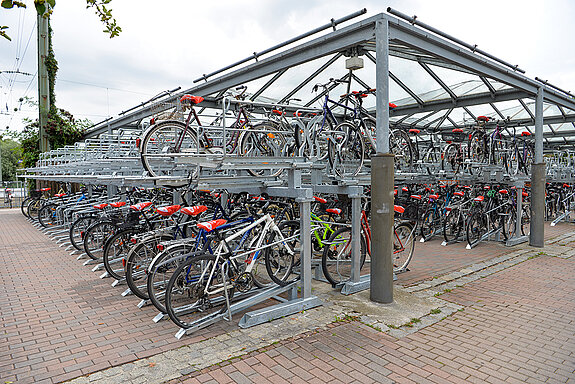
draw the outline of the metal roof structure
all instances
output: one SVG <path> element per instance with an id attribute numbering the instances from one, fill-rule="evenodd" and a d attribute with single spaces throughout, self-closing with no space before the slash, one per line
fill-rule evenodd
<path id="1" fill-rule="evenodd" d="M 102 133 L 109 133 L 121 128 L 138 129 L 139 122 L 152 115 L 160 102 L 166 105 L 176 102 L 182 94 L 204 95 L 207 107 L 217 105 L 216 97 L 239 85 L 247 85 L 251 94 L 250 100 L 265 106 L 285 103 L 291 99 L 288 110 L 314 106 L 322 95 L 310 92 L 313 85 L 334 78 L 348 81 L 331 88 L 330 93 L 339 95 L 350 91 L 376 87 L 377 47 L 381 35 L 378 29 L 385 23 L 389 37 L 387 61 L 389 81 L 388 96 L 398 107 L 389 112 L 389 124 L 436 130 L 445 130 L 460 126 L 480 115 L 493 116 L 492 127 L 499 120 L 506 120 L 506 127 L 521 127 L 532 132 L 536 121 L 534 100 L 541 89 L 543 97 L 543 116 L 545 149 L 552 149 L 557 146 L 575 146 L 575 99 L 572 94 L 539 80 L 526 77 L 521 69 L 492 56 L 485 52 L 393 10 L 387 10 L 401 18 L 382 13 L 344 27 L 339 25 L 365 12 L 360 11 L 310 32 L 197 79 L 194 86 L 181 92 L 170 94 L 133 109 L 117 117 L 97 124 L 88 130 L 86 137 L 95 137 Z M 352 56 L 363 57 L 364 67 L 354 71 L 346 69 L 345 60 Z M 375 98 L 366 99 L 365 106 L 375 111 Z M 334 29 L 317 38 L 327 28 Z"/>

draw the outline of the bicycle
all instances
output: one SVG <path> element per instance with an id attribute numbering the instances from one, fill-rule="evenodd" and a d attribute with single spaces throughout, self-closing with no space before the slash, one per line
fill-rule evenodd
<path id="1" fill-rule="evenodd" d="M 188 115 L 185 122 L 177 120 L 163 120 L 149 127 L 138 144 L 142 164 L 151 177 L 174 175 L 180 168 L 193 177 L 197 176 L 198 170 L 186 171 L 189 166 L 181 167 L 176 159 L 179 154 L 211 154 L 222 155 L 226 153 L 232 153 L 240 148 L 239 154 L 246 156 L 261 156 L 262 154 L 280 156 L 284 147 L 285 139 L 280 132 L 270 133 L 270 127 L 265 125 L 252 126 L 250 117 L 244 105 L 240 104 L 234 123 L 228 128 L 232 133 L 229 139 L 224 137 L 218 142 L 208 135 L 208 126 L 203 126 L 194 107 L 204 101 L 203 96 L 183 95 L 180 100 L 184 110 L 189 109 Z M 244 86 L 236 88 L 243 91 L 237 98 L 243 100 L 246 87 Z M 242 138 L 246 131 L 253 131 L 248 137 Z M 252 172 L 253 176 L 268 176 L 257 172 Z M 279 174 L 282 170 L 272 170 L 271 175 Z M 214 120 L 213 125 L 217 124 L 224 116 Z"/>
<path id="2" fill-rule="evenodd" d="M 288 283 L 283 279 L 289 274 L 295 259 L 295 250 L 288 245 L 290 238 L 285 238 L 270 214 L 266 214 L 248 226 L 225 237 L 218 231 L 218 227 L 225 224 L 226 220 L 220 219 L 197 224 L 199 228 L 209 232 L 213 231 L 218 242 L 214 254 L 204 254 L 191 257 L 178 267 L 168 282 L 165 293 L 165 302 L 166 310 L 171 320 L 182 328 L 189 328 L 201 317 L 225 312 L 229 308 L 234 291 L 247 292 L 258 282 L 257 278 L 252 272 L 259 258 L 265 252 L 267 270 L 269 265 L 276 272 L 269 276 L 275 282 Z M 259 225 L 263 225 L 261 231 L 250 239 L 247 249 L 231 246 L 236 239 L 245 239 L 244 235 Z M 282 256 L 278 258 L 269 256 L 270 252 L 264 251 L 273 246 L 283 249 Z M 268 237 L 271 233 L 275 234 L 279 240 L 275 240 Z"/>
<path id="3" fill-rule="evenodd" d="M 4 191 L 4 205 L 10 208 L 12 208 L 13 202 L 13 196 L 12 191 L 11 189 L 7 187 Z"/>

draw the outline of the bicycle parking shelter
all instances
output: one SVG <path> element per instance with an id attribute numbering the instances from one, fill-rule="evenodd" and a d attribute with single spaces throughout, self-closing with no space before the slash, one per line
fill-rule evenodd
<path id="1" fill-rule="evenodd" d="M 521 69 L 399 12 L 388 8 L 389 15 L 382 13 L 342 27 L 341 24 L 365 13 L 363 10 L 337 20 L 217 71 L 200 76 L 192 87 L 180 92 L 169 92 L 92 127 L 86 132 L 85 141 L 72 146 L 42 154 L 38 167 L 29 169 L 26 177 L 34 179 L 108 186 L 112 189 L 133 186 L 184 186 L 189 180 L 186 174 L 152 178 L 145 174 L 135 142 L 142 131 L 142 124 L 158 111 L 177 104 L 182 94 L 203 95 L 200 116 L 212 116 L 219 111 L 224 114 L 239 103 L 250 104 L 254 114 L 279 107 L 290 113 L 313 108 L 313 104 L 323 96 L 310 93 L 311 85 L 334 77 L 344 83 L 332 87 L 328 91 L 347 93 L 356 89 L 377 88 L 375 101 L 368 109 L 375 115 L 377 152 L 382 155 L 389 152 L 389 128 L 394 127 L 440 132 L 465 127 L 459 116 L 466 115 L 475 120 L 474 107 L 483 106 L 486 114 L 505 121 L 508 129 L 519 127 L 533 133 L 535 138 L 535 163 L 528 178 L 508 175 L 496 168 L 486 169 L 480 174 L 454 177 L 437 171 L 388 172 L 382 177 L 382 167 L 369 162 L 357 176 L 337 177 L 329 174 L 324 163 L 300 157 L 249 159 L 218 153 L 207 156 L 182 155 L 176 159 L 183 168 L 201 166 L 199 176 L 194 182 L 198 189 L 225 189 L 231 193 L 238 192 L 295 198 L 300 204 L 302 233 L 309 233 L 310 203 L 315 193 L 345 194 L 351 198 L 355 254 L 359 253 L 359 234 L 360 200 L 363 186 L 372 186 L 372 195 L 379 199 L 372 212 L 373 232 L 386 234 L 391 232 L 394 181 L 410 183 L 446 180 L 467 182 L 482 181 L 517 186 L 518 206 L 526 180 L 531 182 L 532 200 L 531 245 L 543 246 L 543 204 L 545 180 L 544 150 L 551 151 L 557 147 L 575 149 L 575 100 L 571 94 L 543 81 L 526 77 Z M 302 236 L 303 265 L 301 283 L 301 298 L 280 304 L 273 310 L 267 309 L 251 316 L 261 322 L 321 304 L 311 293 L 311 251 L 309 238 Z M 359 261 L 355 258 L 351 281 L 343 289 L 347 294 L 366 288 L 375 280 L 378 284 L 372 296 L 373 301 L 388 302 L 392 297 L 392 270 L 389 264 L 372 268 L 371 279 L 359 276 Z M 429 92 L 416 92 L 409 87 L 402 65 L 417 68 L 436 83 L 439 89 Z M 222 97 L 229 89 L 246 84 L 253 93 L 247 102 Z M 258 178 L 251 176 L 246 170 L 275 167 L 285 169 L 281 176 Z M 384 238 L 371 259 L 391 260 L 389 238 Z M 468 80 L 451 86 L 445 77 L 449 73 L 463 74 Z M 573 182 L 573 171 L 555 172 L 558 181 Z M 398 106 L 391 111 L 388 107 L 392 88 L 404 97 L 392 100 Z M 501 109 L 497 103 L 518 102 L 514 109 Z M 430 137 L 422 134 L 420 139 L 424 142 Z M 298 97 L 300 102 L 288 102 Z M 373 179 L 383 181 L 373 185 Z M 252 320 L 241 320 L 252 325 Z"/>

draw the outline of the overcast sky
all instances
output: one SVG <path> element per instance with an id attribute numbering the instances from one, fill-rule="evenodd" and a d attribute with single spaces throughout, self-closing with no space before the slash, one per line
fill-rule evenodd
<path id="1" fill-rule="evenodd" d="M 77 118 L 87 118 L 95 123 L 148 99 L 161 91 L 181 86 L 185 89 L 191 87 L 196 78 L 298 35 L 365 7 L 368 12 L 363 18 L 384 12 L 388 6 L 410 15 L 417 15 L 419 20 L 486 51 L 525 70 L 529 78 L 539 77 L 568 91 L 575 92 L 575 35 L 573 24 L 575 17 L 575 0 L 499 0 L 495 1 L 425 0 L 354 1 L 350 0 L 221 0 L 206 2 L 177 0 L 166 2 L 147 0 L 113 0 L 111 6 L 114 15 L 123 30 L 119 37 L 111 39 L 102 32 L 103 26 L 91 9 L 86 9 L 85 0 L 58 0 L 51 21 L 54 48 L 59 67 L 56 89 L 57 105 L 69 111 Z M 0 25 L 8 25 L 12 42 L 0 38 L 0 124 L 0 132 L 8 126 L 12 129 L 21 129 L 23 117 L 37 117 L 34 107 L 19 104 L 18 100 L 25 95 L 37 99 L 36 77 L 26 75 L 14 75 L 3 72 L 17 70 L 35 75 L 37 65 L 35 19 L 32 0 L 27 0 L 28 10 L 0 10 Z M 422 84 L 407 84 L 427 91 L 438 85 L 430 79 Z"/>

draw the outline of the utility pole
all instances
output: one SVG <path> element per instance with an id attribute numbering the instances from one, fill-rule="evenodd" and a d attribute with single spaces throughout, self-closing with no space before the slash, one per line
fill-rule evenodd
<path id="1" fill-rule="evenodd" d="M 49 38 L 49 18 L 50 17 L 38 14 L 38 69 L 38 81 L 39 103 L 39 132 L 40 152 L 47 152 L 49 149 L 49 144 L 46 133 L 46 127 L 48 119 L 48 114 L 50 107 L 49 82 L 47 68 L 45 61 L 48 56 Z"/>

